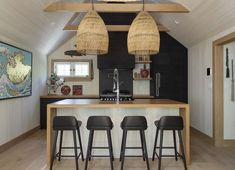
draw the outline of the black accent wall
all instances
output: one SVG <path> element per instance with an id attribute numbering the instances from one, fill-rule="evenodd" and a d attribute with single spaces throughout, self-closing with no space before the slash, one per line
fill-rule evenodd
<path id="1" fill-rule="evenodd" d="M 129 54 L 127 50 L 127 32 L 109 32 L 109 46 L 108 53 L 104 55 L 99 55 L 97 65 L 98 63 L 98 69 L 102 70 L 105 69 L 112 69 L 116 68 L 121 69 L 128 69 L 132 70 L 135 66 L 135 58 L 134 56 Z"/>
<path id="2" fill-rule="evenodd" d="M 135 60 L 134 56 L 129 54 L 127 50 L 127 32 L 109 32 L 109 47 L 108 52 L 107 54 L 98 56 L 98 69 L 102 70 L 105 69 L 112 69 L 116 68 L 121 69 L 128 69 L 132 70 L 135 66 Z M 104 21 L 106 25 L 130 25 L 134 19 L 136 15 L 135 13 L 100 13 L 100 15 Z"/>
<path id="3" fill-rule="evenodd" d="M 112 69 L 109 70 L 100 70 L 99 73 L 99 93 L 102 94 L 103 94 L 105 90 L 113 91 L 113 71 Z M 133 71 L 131 70 L 119 70 L 119 76 L 120 88 L 120 92 L 124 91 L 128 91 L 131 94 L 133 94 L 133 77 L 132 79 Z"/>
<path id="4" fill-rule="evenodd" d="M 188 52 L 186 48 L 180 43 L 168 34 L 166 33 L 160 33 L 160 53 L 151 57 L 152 62 L 150 68 L 151 66 L 150 74 L 153 79 L 151 80 L 150 85 L 150 94 L 157 98 L 164 98 L 171 99 L 183 102 L 188 102 Z M 156 92 L 156 73 L 161 73 L 161 79 L 160 94 L 159 96 L 155 96 Z"/>
<path id="5" fill-rule="evenodd" d="M 150 82 L 150 95 L 156 98 L 164 98 L 171 99 L 183 102 L 188 102 L 188 54 L 187 49 L 183 45 L 168 34 L 164 32 L 160 32 L 160 53 L 151 57 L 152 63 L 151 62 L 150 76 L 153 78 Z M 118 68 L 120 70 L 120 80 L 125 83 L 119 87 L 123 90 L 128 90 L 133 94 L 133 71 L 132 71 L 135 66 L 135 56 L 128 54 L 127 45 L 127 32 L 109 32 L 109 49 L 108 54 L 98 56 L 98 61 L 97 63 L 99 71 L 100 76 L 99 83 L 100 95 L 104 90 L 108 90 L 112 89 L 112 78 L 108 78 L 108 74 L 112 73 L 114 68 Z M 127 24 L 131 24 L 136 15 L 132 13 L 124 14 L 116 14 L 100 13 L 101 16 L 106 24 L 119 25 Z M 160 95 L 156 97 L 156 73 L 161 73 L 161 80 Z"/>

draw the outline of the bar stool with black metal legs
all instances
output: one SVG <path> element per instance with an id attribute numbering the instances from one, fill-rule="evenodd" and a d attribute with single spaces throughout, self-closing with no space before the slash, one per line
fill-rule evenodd
<path id="1" fill-rule="evenodd" d="M 158 157 L 159 161 L 158 166 L 158 170 L 162 169 L 161 168 L 161 158 L 164 157 L 175 157 L 176 162 L 178 159 L 178 157 L 181 157 L 183 161 L 185 170 L 187 170 L 187 168 L 184 150 L 183 142 L 181 132 L 183 129 L 184 128 L 183 119 L 181 116 L 164 116 L 159 120 L 155 121 L 155 124 L 157 128 L 156 133 L 154 145 L 152 160 L 154 161 L 155 155 Z M 173 138 L 174 146 L 172 147 L 163 147 L 163 135 L 165 130 L 169 130 L 173 131 Z M 175 131 L 178 131 L 178 134 L 180 146 L 182 154 L 179 154 L 177 150 L 176 139 Z M 162 149 L 174 149 L 174 155 L 162 155 Z M 160 130 L 160 145 L 158 148 L 157 144 L 158 136 Z M 157 154 L 156 149 L 159 149 L 159 155 Z"/>
<path id="2" fill-rule="evenodd" d="M 82 123 L 82 122 L 78 120 L 73 116 L 56 116 L 53 120 L 53 130 L 55 131 L 54 135 L 54 139 L 52 148 L 51 161 L 50 170 L 52 170 L 53 164 L 55 157 L 58 157 L 58 161 L 62 160 L 61 159 L 61 157 L 75 157 L 75 161 L 76 169 L 77 170 L 79 169 L 78 162 L 78 160 L 80 156 L 82 157 L 82 161 L 84 161 L 83 151 L 82 146 L 80 131 L 80 127 Z M 63 131 L 72 131 L 73 133 L 73 135 L 74 147 L 62 147 L 63 133 Z M 62 148 L 63 149 L 74 149 L 74 151 L 75 155 L 61 155 Z M 59 152 L 56 154 L 55 155 L 58 133 L 60 130 L 60 135 Z M 79 141 L 79 147 L 77 147 L 76 132 L 77 132 L 78 137 Z M 78 149 L 80 149 L 80 153 L 78 155 L 77 150 Z"/>
<path id="3" fill-rule="evenodd" d="M 110 160 L 111 170 L 113 170 L 113 164 L 114 158 L 113 153 L 113 149 L 111 135 L 111 131 L 113 127 L 113 123 L 110 117 L 106 116 L 90 116 L 88 119 L 87 124 L 87 128 L 90 132 L 89 133 L 89 137 L 88 142 L 86 159 L 85 166 L 85 170 L 87 170 L 88 164 L 88 159 L 90 162 L 91 158 L 92 157 L 110 157 Z M 94 147 L 92 146 L 94 133 L 97 130 L 106 131 L 107 133 L 108 147 Z M 109 155 L 92 155 L 92 149 L 109 149 Z"/>
<path id="4" fill-rule="evenodd" d="M 147 121 L 145 117 L 143 116 L 126 116 L 121 123 L 121 128 L 123 129 L 123 133 L 122 140 L 120 156 L 121 166 L 121 170 L 123 170 L 124 166 L 124 158 L 127 157 L 143 157 L 143 160 L 146 161 L 147 168 L 148 170 L 150 169 L 149 166 L 148 156 L 146 142 L 145 138 L 145 134 L 144 132 L 147 128 Z M 140 133 L 141 147 L 126 147 L 127 133 L 129 131 L 139 131 Z M 137 155 L 125 155 L 125 150 L 127 149 L 140 149 L 142 150 L 142 154 L 141 156 Z"/>

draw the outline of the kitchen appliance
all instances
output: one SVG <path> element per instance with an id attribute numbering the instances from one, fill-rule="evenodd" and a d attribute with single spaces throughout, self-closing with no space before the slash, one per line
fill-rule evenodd
<path id="1" fill-rule="evenodd" d="M 103 101 L 116 101 L 117 99 L 117 95 L 115 94 L 101 94 L 100 96 L 100 100 Z M 120 94 L 119 99 L 119 101 L 133 101 L 134 100 L 132 95 L 128 94 Z"/>
<path id="2" fill-rule="evenodd" d="M 112 92 L 112 90 L 106 90 L 101 94 L 100 95 L 100 100 L 103 101 L 117 101 L 117 97 L 116 93 Z M 133 101 L 134 99 L 133 97 L 128 91 L 124 90 L 120 90 L 119 101 Z"/>

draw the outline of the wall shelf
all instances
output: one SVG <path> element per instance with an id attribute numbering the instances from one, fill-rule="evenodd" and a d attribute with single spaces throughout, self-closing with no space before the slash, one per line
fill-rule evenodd
<path id="1" fill-rule="evenodd" d="M 133 80 L 151 80 L 153 79 L 149 77 L 147 78 L 135 78 L 134 76 Z"/>
<path id="2" fill-rule="evenodd" d="M 151 61 L 137 61 L 134 63 L 139 64 L 149 64 L 153 62 Z"/>

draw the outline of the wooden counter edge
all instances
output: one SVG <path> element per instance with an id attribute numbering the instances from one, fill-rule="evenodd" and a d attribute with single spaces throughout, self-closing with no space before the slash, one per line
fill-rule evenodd
<path id="1" fill-rule="evenodd" d="M 43 98 L 50 98 L 48 99 L 53 98 L 62 98 L 60 99 L 72 98 L 77 99 L 75 98 L 80 99 L 98 99 L 99 97 L 99 95 L 44 95 L 40 96 L 41 100 Z"/>
<path id="2" fill-rule="evenodd" d="M 99 95 L 43 95 L 39 97 L 42 99 L 46 98 L 44 99 L 50 98 L 48 99 L 53 98 L 59 98 L 64 99 L 68 98 L 81 99 L 99 99 Z M 134 95 L 133 98 L 138 99 L 154 99 L 154 96 L 144 95 Z"/>

